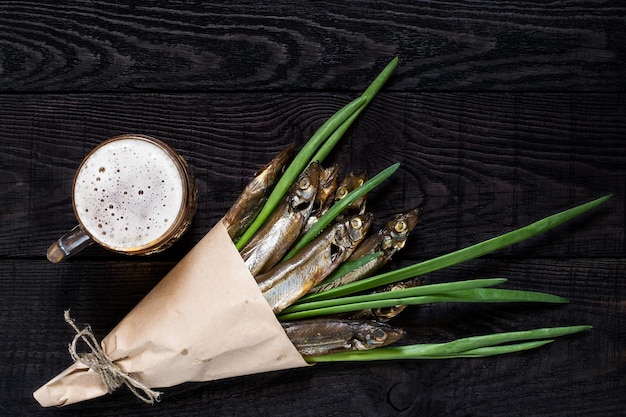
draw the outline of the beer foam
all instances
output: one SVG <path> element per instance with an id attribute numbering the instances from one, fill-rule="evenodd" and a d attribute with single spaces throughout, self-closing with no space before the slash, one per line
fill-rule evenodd
<path id="1" fill-rule="evenodd" d="M 127 138 L 111 142 L 95 150 L 84 162 L 77 173 L 74 186 L 74 205 L 76 214 L 86 231 L 97 241 L 113 250 L 131 251 L 152 243 L 166 233 L 176 220 L 183 205 L 183 180 L 175 162 L 167 152 L 153 143 L 140 139 Z"/>

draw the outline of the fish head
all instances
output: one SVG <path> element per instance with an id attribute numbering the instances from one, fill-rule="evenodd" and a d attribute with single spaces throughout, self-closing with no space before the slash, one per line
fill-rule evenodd
<path id="1" fill-rule="evenodd" d="M 395 251 L 403 248 L 409 234 L 416 226 L 421 216 L 423 210 L 419 207 L 408 212 L 399 214 L 393 217 L 384 227 L 382 231 L 383 237 L 381 248 L 385 251 Z"/>
<path id="2" fill-rule="evenodd" d="M 377 308 L 371 310 L 376 319 L 385 322 L 395 317 L 403 311 L 408 305 L 396 305 L 396 306 Z M 423 285 L 423 278 L 419 277 L 414 277 L 409 279 L 387 285 L 376 293 L 401 290 L 415 287 Z"/>
<path id="3" fill-rule="evenodd" d="M 333 263 L 339 264 L 348 258 L 354 251 L 354 250 L 365 237 L 372 223 L 373 217 L 372 213 L 363 213 L 365 214 L 354 215 L 347 219 L 337 223 L 333 226 L 331 249 Z"/>
<path id="4" fill-rule="evenodd" d="M 350 171 L 339 184 L 335 193 L 335 201 L 343 199 L 349 192 L 353 190 L 351 178 L 355 175 Z"/>
<path id="5" fill-rule="evenodd" d="M 395 317 L 405 310 L 408 305 L 396 305 L 396 306 L 381 308 L 373 309 L 372 312 L 376 319 L 385 322 Z"/>
<path id="6" fill-rule="evenodd" d="M 298 211 L 311 209 L 316 196 L 319 183 L 319 173 L 320 167 L 318 162 L 314 162 L 309 165 L 307 169 L 300 174 L 293 185 L 290 191 L 290 204 L 293 210 Z"/>
<path id="7" fill-rule="evenodd" d="M 337 188 L 335 195 L 335 202 L 344 199 L 346 196 L 357 188 L 364 184 L 367 178 L 367 174 L 356 175 L 351 171 L 342 181 Z M 356 213 L 361 214 L 365 212 L 365 208 L 367 195 L 366 193 L 350 203 L 338 217 L 342 219 L 346 216 L 352 213 Z"/>
<path id="8" fill-rule="evenodd" d="M 413 230 L 421 218 L 423 212 L 423 208 L 416 208 L 406 213 L 401 214 L 401 220 L 406 223 L 406 229 L 409 233 Z"/>
<path id="9" fill-rule="evenodd" d="M 295 150 L 295 144 L 291 143 L 271 160 L 269 163 L 257 171 L 254 175 L 255 177 L 259 177 L 261 181 L 269 183 L 273 182 L 275 179 L 283 173 L 288 163 L 293 157 Z"/>
<path id="10" fill-rule="evenodd" d="M 358 175 L 354 174 L 353 172 L 349 172 L 339 184 L 336 191 L 335 196 L 336 201 L 342 199 L 349 193 L 364 184 L 367 179 L 367 174 L 365 173 Z"/>
<path id="11" fill-rule="evenodd" d="M 358 245 L 365 237 L 373 221 L 373 213 L 365 213 L 351 216 L 350 218 L 345 221 L 346 229 L 346 234 L 353 246 Z"/>
<path id="12" fill-rule="evenodd" d="M 359 331 L 355 335 L 353 342 L 355 346 L 358 350 L 366 350 L 389 345 L 405 337 L 406 333 L 403 329 L 391 326 L 387 324 L 375 321 L 367 321 L 361 324 Z"/>
<path id="13" fill-rule="evenodd" d="M 330 201 L 331 197 L 336 191 L 338 187 L 338 175 L 339 167 L 336 163 L 334 166 L 324 169 L 320 167 L 320 171 L 318 190 L 316 200 L 317 205 L 321 207 L 325 205 Z"/>

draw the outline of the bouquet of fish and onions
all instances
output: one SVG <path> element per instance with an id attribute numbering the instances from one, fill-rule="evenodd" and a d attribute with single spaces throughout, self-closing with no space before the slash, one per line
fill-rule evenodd
<path id="1" fill-rule="evenodd" d="M 408 305 L 457 302 L 521 302 L 566 303 L 565 299 L 552 294 L 495 288 L 505 279 L 482 279 L 425 285 L 419 276 L 498 250 L 547 231 L 601 204 L 611 196 L 606 196 L 545 218 L 527 226 L 437 258 L 395 270 L 379 273 L 382 267 L 401 249 L 420 220 L 423 208 L 414 208 L 394 216 L 376 233 L 368 233 L 375 215 L 366 208 L 367 194 L 396 171 L 400 164 L 394 164 L 372 177 L 345 172 L 337 165 L 326 167 L 321 165 L 335 145 L 391 75 L 398 61 L 395 57 L 362 95 L 341 109 L 326 121 L 297 154 L 291 144 L 257 172 L 223 219 L 229 234 L 264 296 L 277 316 L 290 340 L 308 362 L 402 359 L 427 359 L 461 357 L 482 357 L 531 349 L 550 343 L 556 337 L 587 330 L 590 326 L 552 327 L 471 337 L 438 344 L 421 344 L 405 346 L 387 346 L 402 339 L 406 332 L 387 323 Z"/>

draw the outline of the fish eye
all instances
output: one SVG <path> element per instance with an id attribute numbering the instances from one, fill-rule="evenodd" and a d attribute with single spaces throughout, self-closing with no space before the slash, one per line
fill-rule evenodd
<path id="1" fill-rule="evenodd" d="M 362 226 L 362 221 L 359 217 L 355 217 L 350 220 L 350 224 L 352 228 L 356 229 L 360 229 Z"/>
<path id="2" fill-rule="evenodd" d="M 305 189 L 309 187 L 310 186 L 310 182 L 308 178 L 304 177 L 305 178 L 301 178 L 298 183 L 298 187 L 301 189 Z"/>
<path id="3" fill-rule="evenodd" d="M 387 336 L 386 332 L 385 331 L 381 329 L 377 329 L 374 333 L 373 335 L 375 340 L 381 342 L 385 340 Z"/>
<path id="4" fill-rule="evenodd" d="M 339 187 L 337 191 L 337 198 L 340 199 L 344 198 L 348 193 L 348 190 L 344 187 Z"/>
<path id="5" fill-rule="evenodd" d="M 404 232 L 407 228 L 407 223 L 404 221 L 400 221 L 395 224 L 394 229 L 396 232 L 400 233 Z"/>

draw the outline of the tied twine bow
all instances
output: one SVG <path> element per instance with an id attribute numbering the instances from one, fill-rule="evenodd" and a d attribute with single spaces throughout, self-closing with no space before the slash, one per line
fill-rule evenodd
<path id="1" fill-rule="evenodd" d="M 123 384 L 127 386 L 134 395 L 143 401 L 151 405 L 159 401 L 159 397 L 162 393 L 151 389 L 136 379 L 124 372 L 109 359 L 93 334 L 88 324 L 82 331 L 78 328 L 67 310 L 64 314 L 65 321 L 75 330 L 76 334 L 69 346 L 69 352 L 74 362 L 79 362 L 90 368 L 98 373 L 107 389 L 108 393 L 111 393 Z M 77 353 L 77 344 L 81 339 L 89 348 L 92 352 L 82 353 Z"/>

